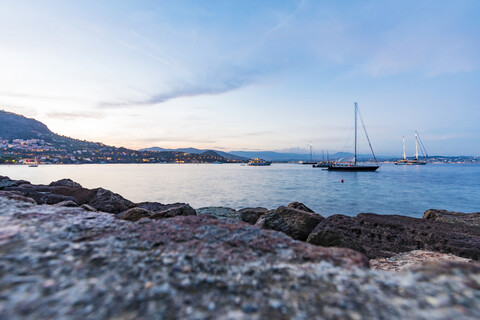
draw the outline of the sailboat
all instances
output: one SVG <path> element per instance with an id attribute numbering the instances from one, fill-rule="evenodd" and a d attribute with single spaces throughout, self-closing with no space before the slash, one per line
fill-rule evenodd
<path id="1" fill-rule="evenodd" d="M 424 160 L 420 160 L 418 151 L 419 147 L 425 159 L 428 158 L 428 155 L 422 141 L 419 136 L 418 132 L 416 130 L 415 132 L 415 144 L 416 148 L 415 159 L 408 159 L 406 158 L 405 147 L 405 139 L 403 136 L 403 159 L 400 159 L 395 162 L 396 165 L 426 165 L 427 162 Z"/>
<path id="2" fill-rule="evenodd" d="M 368 141 L 372 155 L 375 161 L 375 164 L 369 164 L 365 163 L 359 164 L 357 160 L 357 119 L 358 107 L 356 101 L 354 105 L 355 121 L 355 145 L 354 162 L 334 162 L 329 165 L 328 168 L 329 171 L 352 171 L 350 172 L 359 171 L 376 171 L 379 167 L 378 163 L 377 161 L 372 147 L 364 124 L 362 118 L 360 117 L 364 131 Z"/>
<path id="3" fill-rule="evenodd" d="M 312 144 L 310 141 L 309 145 L 310 149 L 310 160 L 308 161 L 302 161 L 301 164 L 308 165 L 312 165 L 317 163 L 314 159 L 315 157 Z"/>
<path id="4" fill-rule="evenodd" d="M 322 161 L 316 163 L 312 165 L 312 167 L 317 168 L 327 168 L 330 164 L 331 162 L 329 160 L 328 149 L 327 152 L 327 159 L 325 162 L 324 153 L 322 150 Z"/>

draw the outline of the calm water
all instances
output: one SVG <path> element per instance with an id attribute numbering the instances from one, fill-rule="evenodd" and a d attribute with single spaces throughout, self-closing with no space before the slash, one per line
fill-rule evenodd
<path id="1" fill-rule="evenodd" d="M 425 166 L 397 166 L 389 164 L 382 165 L 378 172 L 363 172 L 353 173 L 331 172 L 305 165 L 291 164 L 273 164 L 268 167 L 252 167 L 235 164 L 182 164 L 111 164 L 109 165 L 40 165 L 37 169 L 24 166 L 0 166 L 0 175 L 8 176 L 13 179 L 24 179 L 36 183 L 48 184 L 52 181 L 68 177 L 88 188 L 103 187 L 112 190 L 133 201 L 156 201 L 164 203 L 187 202 L 196 208 L 207 206 L 225 206 L 239 209 L 250 206 L 261 206 L 269 208 L 275 208 L 293 201 L 300 201 L 322 215 L 340 214 L 353 215 L 363 212 L 371 212 L 385 214 L 400 214 L 421 217 L 424 211 L 431 208 L 437 208 L 465 212 L 480 212 L 480 165 L 438 164 L 429 164 Z"/>

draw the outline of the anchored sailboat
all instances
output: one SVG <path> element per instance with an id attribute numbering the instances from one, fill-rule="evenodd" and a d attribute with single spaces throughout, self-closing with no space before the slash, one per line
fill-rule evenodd
<path id="1" fill-rule="evenodd" d="M 428 159 L 428 155 L 422 141 L 419 136 L 418 132 L 416 130 L 415 132 L 415 144 L 416 150 L 415 155 L 415 159 L 408 159 L 406 158 L 405 147 L 405 139 L 403 136 L 403 159 L 400 159 L 395 162 L 396 165 L 426 165 L 427 161 L 425 160 L 420 160 L 418 151 L 420 147 L 420 150 L 423 155 L 424 159 Z"/>
<path id="2" fill-rule="evenodd" d="M 308 165 L 312 165 L 318 163 L 315 160 L 315 155 L 313 150 L 313 146 L 311 142 L 309 143 L 310 153 L 310 157 L 309 161 L 302 161 L 301 164 Z"/>
<path id="3" fill-rule="evenodd" d="M 318 162 L 317 163 L 312 165 L 312 167 L 317 168 L 327 168 L 330 164 L 328 150 L 327 151 L 327 160 L 325 161 L 324 153 L 322 150 L 322 161 Z"/>
<path id="4" fill-rule="evenodd" d="M 329 171 L 376 171 L 379 167 L 371 144 L 364 124 L 362 118 L 360 117 L 364 131 L 368 141 L 372 155 L 375 161 L 375 165 L 365 163 L 359 164 L 357 160 L 357 119 L 358 107 L 356 101 L 354 105 L 355 115 L 355 147 L 354 162 L 334 162 L 329 165 L 328 168 Z"/>

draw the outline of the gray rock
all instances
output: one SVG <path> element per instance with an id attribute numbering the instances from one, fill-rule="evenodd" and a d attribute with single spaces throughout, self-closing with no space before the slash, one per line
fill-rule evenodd
<path id="1" fill-rule="evenodd" d="M 337 248 L 325 248 L 294 240 L 279 232 L 264 230 L 242 223 L 232 223 L 201 216 L 183 216 L 160 220 L 144 219 L 136 223 L 116 219 L 112 214 L 87 212 L 79 208 L 41 206 L 0 198 L 0 319 L 277 319 L 478 319 L 480 314 L 480 266 L 476 264 L 437 264 L 417 267 L 414 271 L 394 273 L 368 270 L 366 257 L 352 250 Z"/>
<path id="2" fill-rule="evenodd" d="M 292 202 L 288 204 L 288 207 L 291 208 L 297 209 L 302 211 L 311 212 L 309 213 L 313 213 L 315 212 L 302 203 L 298 202 Z"/>
<path id="3" fill-rule="evenodd" d="M 135 207 L 124 212 L 117 214 L 120 219 L 132 221 L 137 221 L 141 219 L 142 218 L 147 218 L 151 216 L 152 212 L 148 210 L 141 208 Z"/>
<path id="4" fill-rule="evenodd" d="M 425 211 L 423 219 L 428 220 L 432 220 L 450 223 L 461 224 L 480 227 L 480 212 L 472 213 L 467 214 L 467 213 L 454 212 L 450 211 L 435 209 L 432 209 Z"/>
<path id="5" fill-rule="evenodd" d="M 226 207 L 203 207 L 196 209 L 197 216 L 198 215 L 209 215 L 221 220 L 226 220 L 230 219 L 235 220 L 241 220 L 241 217 L 239 213 L 234 209 Z"/>
<path id="6" fill-rule="evenodd" d="M 309 235 L 324 218 L 321 215 L 283 206 L 282 206 L 274 210 L 269 211 L 260 217 L 256 224 L 258 226 L 264 229 L 268 229 L 280 231 L 288 235 L 297 240 L 305 241 Z"/>
<path id="7" fill-rule="evenodd" d="M 87 204 L 82 204 L 80 207 L 85 210 L 88 211 L 95 212 L 99 211 L 98 210 L 91 206 Z"/>
<path id="8" fill-rule="evenodd" d="M 100 211 L 112 213 L 116 214 L 129 209 L 134 205 L 132 202 L 124 198 L 120 195 L 111 191 L 101 188 L 93 189 L 97 191 L 90 201 L 89 200 L 87 204 L 91 206 Z"/>
<path id="9" fill-rule="evenodd" d="M 77 203 L 73 201 L 67 200 L 68 201 L 63 201 L 55 204 L 56 206 L 73 207 L 78 207 Z"/>
<path id="10" fill-rule="evenodd" d="M 26 202 L 34 204 L 38 204 L 37 203 L 34 199 L 27 197 L 23 196 L 20 192 L 12 191 L 0 191 L 0 197 L 4 197 L 10 199 Z"/>
<path id="11" fill-rule="evenodd" d="M 50 183 L 49 186 L 51 186 L 60 187 L 58 186 L 73 188 L 82 188 L 82 187 L 79 183 L 75 182 L 70 179 L 60 179 L 62 180 L 55 181 Z"/>
<path id="12" fill-rule="evenodd" d="M 188 204 L 182 203 L 174 203 L 176 204 L 172 204 L 166 205 L 166 209 L 162 211 L 157 211 L 153 213 L 150 217 L 152 219 L 161 219 L 174 217 L 179 216 L 192 216 L 196 215 L 196 211 Z"/>
<path id="13" fill-rule="evenodd" d="M 256 207 L 254 208 L 245 208 L 238 210 L 238 216 L 239 214 L 241 220 L 250 224 L 255 224 L 261 216 L 267 212 L 269 210 L 266 208 L 260 207 Z"/>
<path id="14" fill-rule="evenodd" d="M 382 215 L 361 213 L 356 217 L 350 217 L 342 215 L 332 215 L 321 221 L 308 237 L 307 242 L 318 245 L 349 248 L 364 253 L 371 259 L 390 257 L 402 252 L 407 252 L 415 250 L 424 250 L 445 253 L 476 260 L 480 260 L 480 228 L 461 224 L 455 224 L 395 215 Z"/>

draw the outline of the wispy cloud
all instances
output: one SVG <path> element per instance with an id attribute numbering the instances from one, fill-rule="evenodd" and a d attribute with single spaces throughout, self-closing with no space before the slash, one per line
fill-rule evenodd
<path id="1" fill-rule="evenodd" d="M 70 120 L 80 118 L 100 119 L 104 118 L 104 115 L 97 112 L 87 112 L 89 113 L 84 112 L 80 113 L 81 112 L 50 112 L 52 113 L 47 113 L 46 115 L 51 118 L 55 118 L 65 120 Z"/>
<path id="2" fill-rule="evenodd" d="M 301 0 L 297 6 L 292 12 L 285 16 L 281 18 L 279 22 L 275 25 L 267 30 L 263 35 L 262 40 L 262 42 L 266 40 L 272 33 L 282 28 L 292 21 L 297 14 L 304 6 L 306 2 L 306 0 Z"/>
<path id="3" fill-rule="evenodd" d="M 252 76 L 238 76 L 224 79 L 221 81 L 212 80 L 211 82 L 207 80 L 196 83 L 184 84 L 168 91 L 157 93 L 143 100 L 134 101 L 136 100 L 116 102 L 103 102 L 99 104 L 99 108 L 117 108 L 128 107 L 133 105 L 142 106 L 146 106 L 160 104 L 174 99 L 207 95 L 218 95 L 245 87 L 249 85 L 254 81 Z"/>

